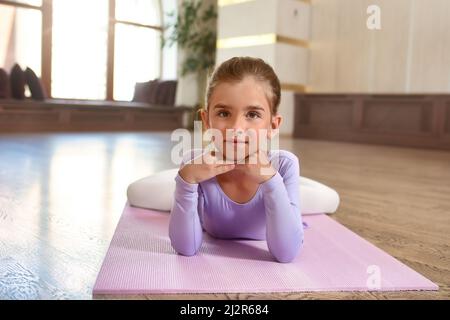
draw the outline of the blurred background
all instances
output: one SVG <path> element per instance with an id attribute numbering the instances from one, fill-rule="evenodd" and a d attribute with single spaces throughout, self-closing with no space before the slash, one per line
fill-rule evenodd
<path id="1" fill-rule="evenodd" d="M 274 67 L 282 83 L 282 100 L 279 112 L 286 118 L 280 132 L 285 135 L 351 140 L 360 139 L 351 136 L 361 132 L 368 136 L 362 141 L 448 148 L 449 113 L 444 95 L 450 91 L 450 49 L 449 2 L 444 0 L 381 0 L 377 1 L 361 0 L 258 0 L 183 1 L 131 0 L 28 0 L 4 1 L 0 3 L 0 100 L 6 109 L 0 116 L 0 121 L 9 122 L 14 110 L 7 107 L 20 101 L 21 107 L 32 106 L 27 98 L 41 101 L 40 105 L 48 107 L 58 104 L 52 115 L 60 120 L 45 123 L 43 110 L 33 119 L 34 112 L 23 110 L 30 122 L 5 125 L 1 131 L 66 130 L 157 130 L 178 127 L 191 128 L 196 113 L 189 111 L 202 106 L 207 77 L 218 64 L 232 56 L 247 55 L 262 58 Z M 81 104 L 89 106 L 109 106 L 122 115 L 114 120 L 97 110 L 84 108 L 85 113 L 104 120 L 96 126 L 89 126 L 78 120 L 75 105 Z M 149 116 L 147 122 L 139 124 L 129 106 L 142 107 L 139 112 Z M 156 125 L 154 119 L 171 118 L 175 125 L 165 124 Z M 410 134 L 419 135 L 420 142 L 410 141 Z M 340 132 L 329 134 L 323 133 L 323 127 Z M 167 109 L 149 109 L 160 106 L 183 107 Z M 439 141 L 427 137 L 431 132 Z M 374 93 L 378 99 L 368 102 Z M 359 95 L 359 99 L 346 103 Z M 22 75 L 28 67 L 27 76 Z"/>
<path id="2" fill-rule="evenodd" d="M 91 298 L 93 284 L 127 198 L 126 189 L 131 182 L 160 171 L 176 167 L 170 157 L 173 130 L 183 128 L 192 131 L 197 109 L 204 106 L 204 95 L 208 76 L 218 64 L 234 56 L 258 56 L 273 66 L 281 81 L 282 97 L 279 111 L 283 118 L 280 134 L 280 147 L 294 152 L 301 159 L 301 174 L 334 188 L 341 196 L 341 205 L 333 218 L 440 285 L 440 292 L 301 294 L 293 297 L 374 298 L 450 298 L 448 276 L 450 260 L 450 0 L 68 0 L 0 0 L 0 299 Z"/>

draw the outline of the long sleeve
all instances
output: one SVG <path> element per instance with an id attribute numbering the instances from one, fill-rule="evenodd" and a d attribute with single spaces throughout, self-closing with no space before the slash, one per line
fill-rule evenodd
<path id="1" fill-rule="evenodd" d="M 195 255 L 202 243 L 202 228 L 198 212 L 198 184 L 192 184 L 185 181 L 179 174 L 175 177 L 176 185 L 174 197 L 174 203 L 171 209 L 169 227 L 169 235 L 172 246 L 179 254 L 190 256 Z"/>
<path id="2" fill-rule="evenodd" d="M 299 162 L 297 157 L 292 157 L 285 168 L 284 177 L 278 172 L 268 180 L 262 183 L 262 187 L 265 207 L 266 211 L 266 239 L 269 250 L 276 259 L 280 262 L 290 262 L 298 255 L 303 243 L 303 227 L 299 201 Z"/>

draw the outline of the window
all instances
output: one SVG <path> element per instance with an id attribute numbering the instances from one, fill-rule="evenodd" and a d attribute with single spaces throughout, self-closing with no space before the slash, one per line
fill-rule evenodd
<path id="1" fill-rule="evenodd" d="M 114 100 L 131 100 L 134 93 L 134 86 L 136 82 L 144 82 L 161 76 L 161 51 L 160 47 L 161 27 L 159 1 L 151 0 L 116 0 L 115 15 L 115 36 L 114 59 Z"/>
<path id="2" fill-rule="evenodd" d="M 42 0 L 11 0 L 9 1 L 14 2 L 20 5 L 21 4 L 31 5 L 36 6 L 42 6 Z"/>
<path id="3" fill-rule="evenodd" d="M 42 25 L 41 0 L 33 0 L 25 1 L 22 2 L 29 5 L 7 5 L 0 3 L 0 67 L 5 69 L 8 73 L 16 62 L 23 68 L 29 67 L 35 71 L 39 77 L 41 74 L 41 53 Z"/>
<path id="4" fill-rule="evenodd" d="M 97 99 L 105 99 L 107 91 L 106 83 L 107 71 L 108 5 L 108 0 L 53 0 L 53 30 L 52 53 L 52 96 L 58 98 Z"/>
<path id="5" fill-rule="evenodd" d="M 19 63 L 23 69 L 28 66 L 43 78 L 44 84 L 50 92 L 52 97 L 71 99 L 99 99 L 132 100 L 135 83 L 161 77 L 162 53 L 161 45 L 162 21 L 161 0 L 26 0 L 6 1 L 0 0 L 0 67 L 10 70 L 15 62 Z"/>

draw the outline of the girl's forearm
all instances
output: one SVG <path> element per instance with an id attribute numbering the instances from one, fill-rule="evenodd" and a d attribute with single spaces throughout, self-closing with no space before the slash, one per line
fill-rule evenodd
<path id="1" fill-rule="evenodd" d="M 303 240 L 303 227 L 300 209 L 298 203 L 292 200 L 298 197 L 298 193 L 290 195 L 286 187 L 280 174 L 277 174 L 262 184 L 263 190 L 264 203 L 266 212 L 266 237 L 269 250 L 276 259 L 280 262 L 290 262 L 297 256 L 302 246 Z M 295 190 L 290 192 L 295 193 Z"/>
<path id="2" fill-rule="evenodd" d="M 173 205 L 170 213 L 169 230 L 169 235 L 172 246 L 177 252 L 183 255 L 190 256 L 196 254 L 201 245 L 202 239 L 202 229 L 197 209 L 198 201 L 198 184 L 191 184 L 183 180 L 179 174 L 175 177 L 176 186 Z"/>

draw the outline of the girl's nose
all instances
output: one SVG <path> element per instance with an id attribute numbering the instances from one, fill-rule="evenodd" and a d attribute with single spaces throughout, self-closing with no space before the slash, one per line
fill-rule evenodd
<path id="1" fill-rule="evenodd" d="M 243 122 L 238 119 L 237 119 L 232 123 L 232 127 L 231 128 L 233 132 L 233 134 L 240 136 L 244 135 L 246 129 Z"/>
<path id="2" fill-rule="evenodd" d="M 234 127 L 230 129 L 229 135 L 233 137 L 239 138 L 244 137 L 245 133 L 245 130 L 241 127 Z"/>

